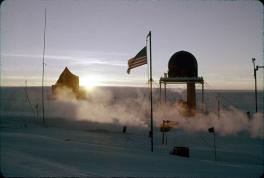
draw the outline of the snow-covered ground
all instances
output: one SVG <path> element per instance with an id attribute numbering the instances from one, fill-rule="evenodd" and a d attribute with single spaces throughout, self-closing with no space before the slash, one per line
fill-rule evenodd
<path id="1" fill-rule="evenodd" d="M 150 152 L 150 142 L 147 129 L 128 127 L 126 134 L 122 134 L 122 125 L 106 124 L 100 124 L 88 122 L 81 122 L 58 119 L 51 119 L 46 120 L 47 126 L 43 127 L 40 121 L 29 117 L 2 117 L 1 122 L 1 171 L 4 176 L 61 176 L 157 176 L 198 177 L 259 177 L 262 173 L 263 168 L 262 163 L 262 140 L 257 138 L 254 139 L 243 133 L 235 136 L 216 136 L 217 161 L 214 161 L 213 142 L 213 137 L 208 133 L 187 133 L 175 129 L 168 133 L 168 145 L 161 145 L 161 134 L 158 129 L 155 130 L 154 145 L 154 153 Z M 175 156 L 168 154 L 173 146 L 187 146 L 190 150 L 190 158 Z M 26 125 L 23 124 L 27 121 Z"/>
<path id="2" fill-rule="evenodd" d="M 154 152 L 150 152 L 150 138 L 148 137 L 149 111 L 147 89 L 125 88 L 103 88 L 101 91 L 97 89 L 94 95 L 90 95 L 90 100 L 84 101 L 63 101 L 45 100 L 46 125 L 42 126 L 40 88 L 33 87 L 28 89 L 28 97 L 26 97 L 24 88 L 1 88 L 0 113 L 1 173 L 5 176 L 11 177 L 68 176 L 115 176 L 200 177 L 260 177 L 263 173 L 263 143 L 260 137 L 261 121 L 260 115 L 256 117 L 252 115 L 254 108 L 253 92 L 222 92 L 221 95 L 238 106 L 238 110 L 228 110 L 226 106 L 221 106 L 221 119 L 217 118 L 215 97 L 211 97 L 214 91 L 206 92 L 206 100 L 210 114 L 187 119 L 182 119 L 174 105 L 170 105 L 162 107 L 158 105 L 158 93 L 154 99 L 155 105 L 154 120 L 157 127 L 162 119 L 177 119 L 180 123 L 180 127 L 172 129 L 167 135 L 168 144 L 162 146 L 161 141 L 162 135 L 158 127 L 154 129 Z M 190 149 L 190 158 L 181 157 L 168 154 L 174 146 L 184 146 Z M 213 135 L 206 131 L 211 124 L 216 128 L 216 162 L 214 158 Z M 168 93 L 169 98 L 173 101 L 185 96 L 178 92 Z M 254 124 L 254 128 L 257 134 L 252 134 L 246 127 L 250 126 L 252 120 Z M 244 113 L 250 110 L 252 117 L 249 121 Z M 123 125 L 127 125 L 127 134 L 122 134 Z M 46 88 L 46 93 L 50 93 L 50 88 Z M 260 108 L 264 107 L 260 99 Z M 36 106 L 38 106 L 38 115 L 36 111 Z"/>

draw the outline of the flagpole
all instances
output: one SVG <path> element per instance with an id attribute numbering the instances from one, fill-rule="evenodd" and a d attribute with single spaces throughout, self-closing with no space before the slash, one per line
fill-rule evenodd
<path id="1" fill-rule="evenodd" d="M 46 7 L 45 10 L 45 21 L 44 28 L 44 32 L 43 41 L 44 39 L 43 43 L 44 41 L 43 51 L 43 55 L 42 70 L 42 120 L 44 126 L 45 124 L 45 119 L 44 112 L 45 114 L 44 109 L 44 70 L 45 60 L 44 62 L 45 58 L 45 50 L 46 40 L 45 42 L 46 38 Z"/>
<path id="2" fill-rule="evenodd" d="M 150 51 L 150 108 L 151 112 L 150 110 L 151 114 L 151 129 L 150 133 L 151 141 L 151 152 L 153 152 L 153 99 L 152 94 L 153 96 L 152 91 L 152 80 L 153 82 L 152 75 L 152 58 L 151 43 L 151 31 L 148 32 L 150 33 L 146 36 L 149 37 L 150 41 L 149 47 Z"/>
<path id="3" fill-rule="evenodd" d="M 215 137 L 215 132 L 213 133 L 214 137 L 214 152 L 215 162 L 216 160 L 216 150 Z"/>

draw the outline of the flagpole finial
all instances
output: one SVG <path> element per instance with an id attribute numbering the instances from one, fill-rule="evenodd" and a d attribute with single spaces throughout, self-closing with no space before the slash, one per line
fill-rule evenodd
<path id="1" fill-rule="evenodd" d="M 150 30 L 147 36 L 151 36 L 151 32 Z"/>

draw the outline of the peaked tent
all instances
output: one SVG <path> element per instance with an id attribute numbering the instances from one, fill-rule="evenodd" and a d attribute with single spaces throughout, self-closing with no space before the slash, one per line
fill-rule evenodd
<path id="1" fill-rule="evenodd" d="M 78 97 L 79 89 L 79 76 L 77 76 L 70 72 L 70 71 L 66 66 L 64 70 L 60 75 L 55 85 L 52 85 L 52 92 L 53 96 L 56 96 L 59 88 L 61 88 L 65 87 L 71 89 Z"/>

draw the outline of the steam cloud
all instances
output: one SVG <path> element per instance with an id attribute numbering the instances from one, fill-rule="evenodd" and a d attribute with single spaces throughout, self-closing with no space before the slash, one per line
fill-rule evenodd
<path id="1" fill-rule="evenodd" d="M 116 100 L 112 95 L 111 91 L 104 89 L 104 90 L 97 88 L 97 89 L 87 94 L 88 100 L 77 100 L 71 90 L 65 89 L 59 92 L 58 100 L 48 106 L 50 111 L 49 114 L 50 117 L 62 117 L 64 118 L 103 123 L 116 123 L 124 125 L 148 127 L 149 121 L 149 103 L 148 98 L 144 97 L 143 93 L 139 92 L 137 93 L 137 97 L 133 98 L 124 98 Z M 189 132 L 207 132 L 207 128 L 214 127 L 217 134 L 224 135 L 236 134 L 242 131 L 248 131 L 252 137 L 259 137 L 263 136 L 263 113 L 256 113 L 250 120 L 245 113 L 235 108 L 230 107 L 228 110 L 221 110 L 220 118 L 219 119 L 216 112 L 211 112 L 207 114 L 200 113 L 196 113 L 195 116 L 189 117 L 184 117 L 181 113 L 182 107 L 178 104 L 156 104 L 154 106 L 154 122 L 157 127 L 161 126 L 162 120 L 167 120 L 174 121 L 176 128 Z"/>
<path id="2" fill-rule="evenodd" d="M 143 118 L 147 117 L 143 114 L 147 113 L 148 107 L 148 102 L 141 103 L 139 100 L 140 98 L 122 100 L 121 102 L 117 101 L 113 101 L 112 93 L 108 90 L 97 89 L 88 94 L 88 100 L 77 100 L 73 93 L 70 89 L 65 88 L 60 91 L 56 101 L 52 106 L 50 114 L 51 117 L 62 117 L 64 118 L 91 121 L 101 123 L 116 123 L 124 125 L 147 127 L 147 125 Z"/>
<path id="3" fill-rule="evenodd" d="M 209 114 L 197 113 L 195 116 L 186 118 L 180 114 L 181 109 L 180 106 L 175 105 L 167 106 L 163 105 L 162 107 L 155 112 L 155 118 L 159 119 L 159 123 L 162 123 L 162 119 L 167 120 L 174 121 L 178 124 L 175 126 L 189 132 L 200 132 L 205 131 L 206 133 L 209 127 L 214 127 L 217 134 L 224 135 L 236 134 L 239 132 L 244 131 L 248 131 L 252 137 L 258 137 L 263 136 L 263 117 L 262 113 L 257 113 L 249 120 L 245 113 L 237 109 L 231 107 L 227 110 L 221 110 L 221 114 L 219 119 L 217 113 L 213 112 L 207 113 Z"/>

